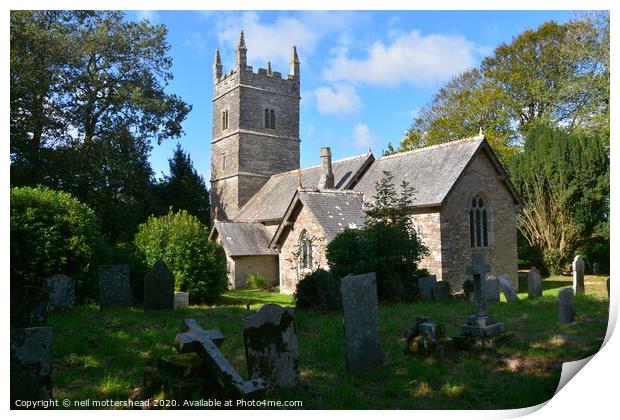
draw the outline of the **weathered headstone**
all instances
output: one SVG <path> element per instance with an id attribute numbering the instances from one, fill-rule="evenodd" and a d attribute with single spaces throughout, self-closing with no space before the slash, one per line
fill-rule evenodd
<path id="1" fill-rule="evenodd" d="M 418 284 L 420 295 L 421 300 L 425 301 L 429 301 L 433 300 L 433 287 L 437 280 L 435 275 L 430 275 L 432 276 L 422 277 L 418 278 Z"/>
<path id="2" fill-rule="evenodd" d="M 558 294 L 558 308 L 559 322 L 566 324 L 574 322 L 574 292 L 572 288 L 561 288 Z"/>
<path id="3" fill-rule="evenodd" d="M 289 387 L 296 386 L 299 381 L 299 353 L 296 335 L 296 329 L 292 309 L 273 304 L 263 305 L 256 314 L 245 317 L 243 334 L 244 338 L 246 359 L 250 379 L 263 378 L 269 387 Z"/>
<path id="4" fill-rule="evenodd" d="M 585 293 L 584 278 L 584 269 L 585 267 L 584 262 L 581 256 L 577 255 L 574 259 L 572 263 L 573 281 L 573 287 L 575 294 Z"/>
<path id="5" fill-rule="evenodd" d="M 65 312 L 73 310 L 75 303 L 75 282 L 67 276 L 63 274 L 57 274 L 43 280 L 43 289 L 49 294 L 47 308 L 48 312 Z"/>
<path id="6" fill-rule="evenodd" d="M 536 267 L 532 267 L 528 273 L 528 297 L 534 298 L 542 296 L 542 280 L 541 275 L 539 271 Z"/>
<path id="7" fill-rule="evenodd" d="M 174 308 L 174 286 L 175 280 L 173 275 L 169 270 L 166 264 L 162 261 L 158 260 L 150 271 L 144 276 L 144 310 L 162 310 Z"/>
<path id="8" fill-rule="evenodd" d="M 378 300 L 375 272 L 354 276 L 349 276 L 342 278 L 340 287 L 342 299 L 345 340 L 345 358 L 347 370 L 358 372 L 378 366 L 382 364 L 383 357 L 380 346 L 378 319 Z"/>
<path id="9" fill-rule="evenodd" d="M 48 292 L 37 286 L 24 286 L 12 292 L 10 298 L 11 327 L 32 327 L 45 325 L 47 318 Z"/>
<path id="10" fill-rule="evenodd" d="M 507 274 L 500 274 L 498 277 L 499 284 L 501 292 L 503 293 L 507 301 L 513 303 L 519 301 L 516 290 L 513 287 L 512 282 L 510 278 Z"/>
<path id="11" fill-rule="evenodd" d="M 600 264 L 598 262 L 594 262 L 592 265 L 592 274 L 595 275 L 599 275 L 600 273 Z"/>
<path id="12" fill-rule="evenodd" d="M 174 308 L 187 308 L 189 305 L 189 294 L 185 292 L 175 292 L 174 295 Z"/>
<path id="13" fill-rule="evenodd" d="M 203 330 L 195 319 L 186 319 L 181 326 L 182 333 L 178 334 L 175 339 L 175 347 L 179 353 L 197 353 L 201 356 L 205 366 L 209 372 L 226 393 L 232 393 L 246 397 L 258 394 L 266 389 L 266 383 L 261 379 L 256 379 L 245 381 L 234 368 L 225 356 L 220 352 L 218 348 L 223 343 L 225 336 L 218 330 Z"/>
<path id="14" fill-rule="evenodd" d="M 500 301 L 500 292 L 499 281 L 496 276 L 492 275 L 488 275 L 486 282 L 486 301 Z"/>
<path id="15" fill-rule="evenodd" d="M 101 310 L 113 306 L 129 306 L 133 303 L 133 299 L 129 274 L 129 265 L 120 265 L 102 266 L 98 267 L 99 301 Z"/>
<path id="16" fill-rule="evenodd" d="M 34 327 L 32 328 L 17 328 L 11 330 L 10 345 L 10 390 L 11 404 L 15 405 L 16 400 L 29 401 L 46 401 L 52 399 L 52 327 Z"/>
<path id="17" fill-rule="evenodd" d="M 438 281 L 432 286 L 433 298 L 436 301 L 445 301 L 451 299 L 451 293 L 450 286 L 449 282 L 445 281 Z"/>

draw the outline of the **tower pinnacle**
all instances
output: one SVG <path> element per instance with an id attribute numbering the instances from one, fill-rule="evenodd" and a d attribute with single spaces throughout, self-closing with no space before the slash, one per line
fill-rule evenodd
<path id="1" fill-rule="evenodd" d="M 215 49 L 215 54 L 213 68 L 213 74 L 214 84 L 222 75 L 222 65 L 220 57 L 219 49 Z"/>
<path id="2" fill-rule="evenodd" d="M 290 62 L 290 74 L 294 77 L 299 77 L 300 75 L 299 59 L 297 53 L 296 46 L 292 46 L 292 50 Z"/>
<path id="3" fill-rule="evenodd" d="M 247 66 L 247 49 L 245 43 L 243 30 L 241 30 L 236 52 L 236 59 L 237 69 L 245 70 Z"/>

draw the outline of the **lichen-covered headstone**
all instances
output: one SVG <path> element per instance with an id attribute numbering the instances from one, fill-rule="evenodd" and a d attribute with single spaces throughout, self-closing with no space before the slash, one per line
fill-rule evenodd
<path id="1" fill-rule="evenodd" d="M 500 289 L 503 294 L 508 302 L 514 303 L 519 301 L 516 290 L 513 287 L 512 282 L 510 278 L 507 274 L 500 274 L 498 277 Z"/>
<path id="2" fill-rule="evenodd" d="M 11 330 L 10 345 L 10 396 L 12 405 L 15 405 L 16 400 L 29 401 L 46 401 L 52 399 L 52 327 L 33 327 L 31 328 L 17 328 Z"/>
<path id="3" fill-rule="evenodd" d="M 189 294 L 185 292 L 175 292 L 174 295 L 174 308 L 187 308 L 189 305 Z"/>
<path id="4" fill-rule="evenodd" d="M 173 275 L 169 270 L 166 264 L 162 261 L 158 260 L 150 271 L 144 276 L 144 310 L 165 310 L 174 308 L 174 285 L 175 281 Z"/>
<path id="5" fill-rule="evenodd" d="M 488 275 L 486 282 L 486 288 L 485 292 L 487 301 L 500 301 L 500 292 L 499 281 L 496 276 Z"/>
<path id="6" fill-rule="evenodd" d="M 129 270 L 129 265 L 120 265 L 102 266 L 98 267 L 99 301 L 101 310 L 113 306 L 130 306 L 133 302 L 133 297 L 130 283 Z"/>
<path id="7" fill-rule="evenodd" d="M 263 378 L 270 387 L 292 387 L 297 385 L 299 381 L 299 353 L 296 335 L 296 329 L 292 309 L 273 304 L 266 304 L 256 314 L 245 317 L 243 324 L 243 333 L 245 345 L 246 360 L 250 379 Z"/>
<path id="8" fill-rule="evenodd" d="M 450 284 L 446 281 L 438 281 L 432 286 L 433 299 L 436 301 L 446 301 L 451 299 L 451 295 Z"/>
<path id="9" fill-rule="evenodd" d="M 43 289 L 49 294 L 47 308 L 48 312 L 67 312 L 73 310 L 75 303 L 75 282 L 67 276 L 63 274 L 56 274 L 43 280 Z"/>
<path id="10" fill-rule="evenodd" d="M 541 275 L 539 271 L 536 267 L 532 267 L 528 273 L 528 297 L 534 298 L 542 296 L 542 280 Z"/>
<path id="11" fill-rule="evenodd" d="M 574 259 L 572 263 L 573 279 L 573 286 L 575 294 L 580 294 L 585 293 L 584 278 L 584 269 L 585 267 L 584 262 L 581 256 L 577 255 Z"/>
<path id="12" fill-rule="evenodd" d="M 340 287 L 342 299 L 345 342 L 345 359 L 347 371 L 359 372 L 382 365 L 383 357 L 380 347 L 378 316 L 378 303 L 376 279 L 376 273 L 369 273 L 361 275 L 342 277 Z"/>
<path id="13" fill-rule="evenodd" d="M 45 325 L 47 320 L 47 309 L 49 293 L 37 286 L 24 286 L 12 292 L 10 298 L 10 309 L 11 327 L 33 327 Z"/>
<path id="14" fill-rule="evenodd" d="M 561 288 L 558 294 L 558 310 L 559 322 L 566 324 L 574 322 L 574 292 L 572 288 Z"/>
<path id="15" fill-rule="evenodd" d="M 426 301 L 433 301 L 433 286 L 437 281 L 435 274 L 430 276 L 418 278 L 418 284 L 420 295 L 421 300 Z"/>

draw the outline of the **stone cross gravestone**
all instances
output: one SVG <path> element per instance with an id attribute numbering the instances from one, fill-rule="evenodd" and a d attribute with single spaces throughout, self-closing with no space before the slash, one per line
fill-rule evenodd
<path id="1" fill-rule="evenodd" d="M 243 334 L 244 338 L 246 359 L 250 379 L 263 378 L 269 387 L 291 387 L 297 385 L 299 381 L 299 353 L 296 335 L 296 329 L 292 309 L 273 304 L 266 304 L 256 314 L 245 317 Z"/>
<path id="2" fill-rule="evenodd" d="M 169 270 L 166 264 L 159 259 L 154 265 L 150 272 L 147 273 L 144 278 L 144 310 L 162 310 L 174 308 L 174 290 L 175 280 L 173 275 Z"/>
<path id="3" fill-rule="evenodd" d="M 528 296 L 532 298 L 541 297 L 542 295 L 542 280 L 541 275 L 539 271 L 536 267 L 532 267 L 528 273 Z"/>
<path id="4" fill-rule="evenodd" d="M 99 298 L 100 308 L 103 309 L 113 306 L 130 306 L 133 302 L 133 297 L 130 283 L 129 268 L 127 264 L 120 265 L 102 266 L 98 267 L 99 291 Z"/>
<path id="5" fill-rule="evenodd" d="M 585 293 L 584 278 L 584 262 L 581 256 L 577 255 L 574 259 L 572 263 L 573 279 L 573 287 L 576 294 L 580 294 Z"/>
<path id="6" fill-rule="evenodd" d="M 43 289 L 49 294 L 48 299 L 47 308 L 48 312 L 65 312 L 73 310 L 75 303 L 75 282 L 67 276 L 63 274 L 57 274 L 43 280 Z"/>
<path id="7" fill-rule="evenodd" d="M 225 336 L 218 330 L 203 330 L 195 319 L 187 319 L 182 322 L 181 329 L 182 333 L 178 334 L 175 338 L 175 347 L 179 353 L 197 353 L 201 356 L 206 367 L 209 372 L 224 390 L 239 395 L 249 397 L 253 396 L 265 390 L 267 384 L 261 379 L 256 379 L 245 381 L 234 368 L 225 356 L 220 352 L 218 347 L 223 343 Z"/>
<path id="8" fill-rule="evenodd" d="M 340 287 L 342 299 L 345 342 L 345 355 L 346 367 L 348 371 L 358 372 L 378 366 L 382 364 L 383 357 L 380 346 L 378 318 L 378 301 L 376 279 L 376 273 L 369 273 L 361 275 L 342 277 Z"/>
<path id="9" fill-rule="evenodd" d="M 500 294 L 499 281 L 496 276 L 489 275 L 486 281 L 486 301 L 500 301 Z"/>
<path id="10" fill-rule="evenodd" d="M 436 275 L 430 275 L 432 276 L 422 277 L 418 278 L 418 284 L 420 295 L 421 300 L 425 301 L 429 301 L 433 300 L 433 285 L 437 282 Z"/>
<path id="11" fill-rule="evenodd" d="M 451 298 L 450 284 L 446 281 L 437 281 L 432 288 L 433 299 L 436 301 L 443 301 L 450 300 Z"/>
<path id="12" fill-rule="evenodd" d="M 189 294 L 185 292 L 175 292 L 174 295 L 174 308 L 187 308 L 189 305 Z"/>
<path id="13" fill-rule="evenodd" d="M 559 322 L 566 324 L 574 322 L 574 292 L 572 288 L 561 288 L 558 294 L 558 310 Z"/>
<path id="14" fill-rule="evenodd" d="M 52 399 L 52 327 L 33 327 L 31 328 L 17 328 L 11 330 L 10 339 L 10 395 L 12 406 L 15 406 L 16 400 L 29 401 L 46 401 Z"/>
<path id="15" fill-rule="evenodd" d="M 510 278 L 507 274 L 499 274 L 498 279 L 499 283 L 501 292 L 503 293 L 505 297 L 508 302 L 514 303 L 519 301 L 516 290 L 513 287 L 512 282 Z"/>

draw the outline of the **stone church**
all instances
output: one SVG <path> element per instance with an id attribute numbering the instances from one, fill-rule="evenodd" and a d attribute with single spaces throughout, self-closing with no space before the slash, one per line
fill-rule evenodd
<path id="1" fill-rule="evenodd" d="M 262 274 L 271 285 L 279 286 L 282 293 L 294 293 L 298 281 L 317 268 L 329 268 L 325 252 L 327 244 L 344 229 L 363 226 L 367 206 L 376 194 L 375 186 L 388 170 L 394 177 L 394 185 L 399 186 L 404 179 L 416 189 L 412 218 L 418 234 L 430 252 L 420 264 L 440 280 L 449 281 L 454 289 L 461 289 L 472 252 L 481 252 L 491 267 L 491 274 L 507 273 L 516 283 L 517 275 L 517 248 L 516 215 L 521 200 L 483 134 L 473 137 L 393 155 L 376 157 L 371 152 L 339 160 L 332 160 L 329 146 L 320 149 L 320 165 L 300 169 L 300 65 L 295 46 L 292 50 L 288 76 L 262 67 L 256 73 L 247 63 L 247 51 L 242 31 L 237 47 L 235 68 L 224 74 L 218 50 L 213 67 L 213 112 L 211 200 L 214 221 L 210 238 L 221 243 L 226 253 L 230 288 L 244 288 L 249 274 Z"/>

